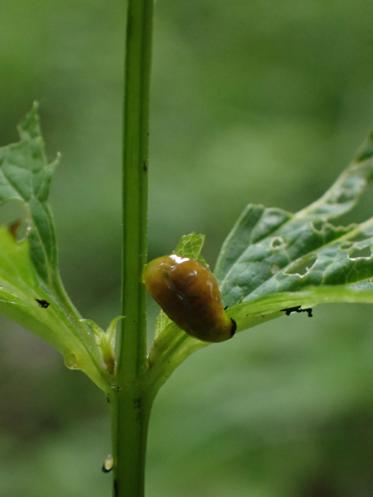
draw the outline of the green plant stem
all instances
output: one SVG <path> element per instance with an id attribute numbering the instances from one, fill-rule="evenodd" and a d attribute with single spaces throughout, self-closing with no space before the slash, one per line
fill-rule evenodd
<path id="1" fill-rule="evenodd" d="M 153 0 L 127 0 L 126 59 L 125 68 L 124 121 L 123 150 L 123 245 L 122 268 L 122 312 L 124 317 L 117 350 L 117 376 L 116 387 L 111 399 L 112 405 L 114 476 L 113 497 L 144 497 L 144 474 L 147 430 L 150 407 L 145 380 L 146 362 L 146 310 L 145 293 L 141 278 L 143 268 L 147 254 L 147 190 L 150 74 L 153 12 Z"/>
<path id="2" fill-rule="evenodd" d="M 146 389 L 135 383 L 127 387 L 122 395 L 115 395 L 112 400 L 113 422 L 112 426 L 113 434 L 113 453 L 114 457 L 113 480 L 113 497 L 144 497 L 145 466 L 147 435 L 151 401 L 148 401 Z"/>

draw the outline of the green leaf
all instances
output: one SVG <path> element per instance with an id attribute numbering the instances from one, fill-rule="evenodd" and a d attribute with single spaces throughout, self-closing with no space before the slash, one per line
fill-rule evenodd
<path id="1" fill-rule="evenodd" d="M 19 142 L 0 148 L 0 204 L 12 200 L 21 201 L 25 208 L 27 221 L 29 225 L 29 241 L 31 258 L 39 276 L 47 283 L 52 284 L 57 267 L 57 253 L 55 235 L 52 217 L 47 202 L 51 179 L 58 160 L 48 163 L 46 158 L 45 150 L 38 117 L 38 107 L 36 103 L 18 127 L 20 138 Z"/>
<path id="2" fill-rule="evenodd" d="M 205 260 L 201 255 L 201 253 L 205 240 L 205 235 L 197 233 L 190 233 L 182 236 L 176 247 L 174 251 L 177 255 L 197 260 L 206 266 L 207 264 Z"/>
<path id="3" fill-rule="evenodd" d="M 233 318 L 238 325 L 238 330 L 241 331 L 245 330 L 269 320 L 286 315 L 286 310 L 298 307 L 302 309 L 312 308 L 318 304 L 339 303 L 350 303 L 373 304 L 373 282 L 363 282 L 355 285 L 337 285 L 331 286 L 309 287 L 305 290 L 294 292 L 281 292 L 268 295 L 251 302 L 245 302 L 231 307 L 228 311 L 229 316 Z"/>
<path id="4" fill-rule="evenodd" d="M 220 281 L 224 303 L 230 307 L 238 303 L 255 300 L 266 295 L 279 292 L 297 291 L 312 286 L 339 285 L 364 280 L 373 276 L 372 253 L 372 222 L 368 221 L 358 226 L 336 227 L 328 221 L 348 211 L 356 202 L 373 178 L 372 137 L 370 136 L 352 163 L 341 175 L 330 189 L 316 202 L 294 215 L 278 209 L 266 209 L 261 206 L 248 206 L 224 243 L 216 267 L 216 273 Z"/>
<path id="5" fill-rule="evenodd" d="M 253 205 L 247 206 L 223 244 L 215 269 L 215 273 L 219 281 L 224 304 L 228 306 L 227 313 L 237 322 L 238 332 L 275 318 L 288 315 L 290 310 L 300 312 L 318 304 L 344 302 L 373 303 L 373 218 L 364 223 L 339 227 L 330 222 L 349 211 L 356 203 L 366 188 L 373 180 L 373 134 L 371 134 L 356 155 L 351 164 L 321 198 L 296 214 L 279 209 Z M 194 351 L 208 345 L 183 333 L 170 321 L 161 331 L 150 353 L 150 370 L 155 388 L 159 387 L 179 364 Z"/>
<path id="6" fill-rule="evenodd" d="M 333 230 L 333 227 L 324 228 L 322 223 L 340 216 L 348 211 L 354 206 L 373 178 L 373 131 L 360 148 L 351 164 L 319 200 L 294 215 L 281 209 L 253 205 L 249 204 L 243 212 L 224 242 L 216 263 L 215 272 L 218 279 L 222 281 L 230 269 L 241 257 L 250 245 L 258 244 L 263 240 L 269 240 L 271 235 L 277 236 L 284 232 L 288 234 L 296 234 L 298 230 L 302 230 L 303 223 L 310 225 L 311 231 L 308 235 L 312 238 L 312 232 L 317 228 Z M 280 236 L 271 240 L 275 246 L 282 243 Z"/>
<path id="7" fill-rule="evenodd" d="M 266 208 L 263 206 L 249 204 L 245 209 L 234 226 L 232 230 L 224 242 L 218 258 L 214 272 L 219 281 L 221 281 L 235 262 L 245 251 L 247 247 L 268 237 L 291 219 L 292 215 L 284 210 L 273 208 Z"/>
<path id="8" fill-rule="evenodd" d="M 97 337 L 97 342 L 100 348 L 102 355 L 103 361 L 107 370 L 110 374 L 114 376 L 116 371 L 116 358 L 117 336 L 117 327 L 120 320 L 124 319 L 124 316 L 118 316 L 113 318 L 106 329 L 105 333 L 102 333 L 102 329 L 98 330 Z"/>
<path id="9" fill-rule="evenodd" d="M 82 319 L 66 293 L 59 274 L 55 232 L 52 216 L 47 202 L 52 175 L 55 169 L 56 161 L 49 164 L 46 159 L 36 103 L 19 127 L 20 142 L 0 148 L 0 203 L 17 200 L 25 208 L 27 227 L 26 234 L 27 238 L 18 243 L 13 232 L 4 226 L 0 227 L 0 313 L 14 320 L 44 339 L 63 355 L 67 367 L 81 370 L 90 377 L 93 382 L 106 392 L 110 392 L 115 366 L 113 356 L 113 324 L 107 334 L 97 325 L 91 321 Z"/>
<path id="10" fill-rule="evenodd" d="M 67 367 L 82 370 L 103 390 L 109 390 L 108 381 L 109 375 L 105 367 L 101 351 L 97 343 L 97 336 L 105 333 L 101 330 L 94 335 L 84 321 L 66 309 L 66 304 L 52 291 L 48 291 L 44 286 L 40 284 L 38 276 L 30 260 L 28 241 L 17 242 L 12 234 L 3 225 L 0 229 L 0 313 L 27 328 L 46 341 L 61 353 L 64 357 Z"/>
<path id="11" fill-rule="evenodd" d="M 332 186 L 326 192 L 321 198 L 297 214 L 297 218 L 309 217 L 311 216 L 325 220 L 329 220 L 337 218 L 344 214 L 353 208 L 370 183 L 373 181 L 373 130 L 372 130 L 357 152 L 349 167 L 343 172 Z"/>
<path id="12" fill-rule="evenodd" d="M 159 335 L 172 321 L 165 313 L 163 310 L 160 310 L 156 318 L 155 327 L 155 337 L 158 337 Z"/>
<path id="13" fill-rule="evenodd" d="M 341 228 L 335 227 L 329 223 L 319 223 L 314 218 L 304 219 L 298 219 L 294 216 L 276 230 L 259 241 L 246 246 L 238 257 L 233 262 L 220 281 L 222 294 L 225 305 L 231 306 L 248 298 L 250 294 L 257 295 L 261 294 L 263 286 L 268 286 L 269 282 L 275 286 L 276 275 L 290 271 L 295 271 L 298 266 L 301 274 L 314 264 L 315 255 L 319 249 L 339 239 L 353 228 Z M 281 290 L 272 288 L 271 292 Z"/>

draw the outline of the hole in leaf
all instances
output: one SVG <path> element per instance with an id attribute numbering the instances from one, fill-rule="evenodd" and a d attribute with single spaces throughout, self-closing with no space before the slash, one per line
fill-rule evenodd
<path id="1" fill-rule="evenodd" d="M 354 243 L 355 242 L 364 241 L 366 242 L 367 237 L 367 233 L 363 231 L 359 231 L 353 238 Z M 368 236 L 370 236 L 369 234 Z"/>
<path id="2" fill-rule="evenodd" d="M 322 221 L 318 220 L 314 221 L 313 220 L 312 225 L 313 229 L 318 232 L 322 232 L 323 227 L 324 223 Z"/>
<path id="3" fill-rule="evenodd" d="M 285 273 L 289 275 L 296 274 L 302 277 L 306 276 L 309 272 L 316 261 L 317 257 L 316 255 L 312 254 L 311 254 L 300 259 L 291 264 L 286 270 Z"/>
<path id="4" fill-rule="evenodd" d="M 335 198 L 333 203 L 337 204 L 338 203 L 342 203 L 347 202 L 351 200 L 351 197 L 350 192 L 341 191 Z"/>
<path id="5" fill-rule="evenodd" d="M 273 249 L 277 249 L 277 250 L 281 248 L 285 247 L 285 242 L 282 237 L 273 237 L 271 241 L 271 246 Z"/>
<path id="6" fill-rule="evenodd" d="M 351 260 L 363 258 L 370 258 L 372 254 L 371 253 L 371 249 L 368 245 L 364 247 L 355 247 L 349 252 L 349 256 Z"/>

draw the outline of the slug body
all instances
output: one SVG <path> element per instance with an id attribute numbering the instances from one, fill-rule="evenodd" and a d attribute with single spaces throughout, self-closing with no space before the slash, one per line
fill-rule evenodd
<path id="1" fill-rule="evenodd" d="M 217 281 L 212 273 L 198 261 L 173 254 L 169 256 L 162 256 L 151 261 L 145 266 L 143 277 L 146 288 L 168 316 L 181 328 L 193 336 L 201 340 L 211 342 L 218 342 L 226 340 L 233 336 L 236 328 L 236 323 L 226 314 L 221 301 L 221 297 Z"/>

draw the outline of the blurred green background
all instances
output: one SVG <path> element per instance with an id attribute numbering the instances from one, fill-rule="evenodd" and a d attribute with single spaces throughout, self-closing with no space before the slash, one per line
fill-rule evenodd
<path id="1" fill-rule="evenodd" d="M 184 1 L 158 0 L 156 7 L 155 44 L 152 97 L 150 196 L 150 257 L 170 252 L 183 232 L 200 231 L 208 234 L 205 256 L 213 264 L 223 238 L 247 202 L 254 202 L 296 210 L 318 197 L 341 170 L 373 123 L 373 3 L 368 0 L 250 1 L 194 0 Z M 318 307 L 312 320 L 300 315 L 285 317 L 193 355 L 173 376 L 157 398 L 150 427 L 147 488 L 149 497 L 227 497 L 371 497 L 373 493 L 373 314 L 368 306 L 343 306 Z M 16 140 L 15 125 L 36 98 L 40 103 L 49 156 L 61 150 L 64 156 L 56 175 L 51 196 L 58 231 L 63 277 L 82 314 L 104 325 L 119 312 L 120 216 L 120 155 L 124 5 L 117 0 L 106 2 L 95 0 L 2 0 L 0 6 L 0 143 Z M 0 495 L 8 497 L 109 497 L 110 477 L 102 474 L 99 467 L 110 446 L 106 400 L 83 375 L 65 370 L 61 358 L 38 340 L 9 322 L 2 321 L 0 339 Z M 353 218 L 359 220 L 372 214 L 372 202 L 367 195 Z"/>

